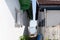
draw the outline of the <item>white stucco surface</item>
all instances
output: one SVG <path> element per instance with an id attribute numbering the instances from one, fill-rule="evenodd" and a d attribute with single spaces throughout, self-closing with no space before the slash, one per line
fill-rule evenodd
<path id="1" fill-rule="evenodd" d="M 54 26 L 60 24 L 60 10 L 48 10 L 47 13 L 47 26 Z"/>
<path id="2" fill-rule="evenodd" d="M 47 22 L 47 26 L 52 26 L 60 24 L 60 10 L 47 10 L 47 17 L 46 18 Z M 45 12 L 39 12 L 38 19 L 38 21 L 40 21 L 45 18 L 44 13 Z"/>
<path id="3" fill-rule="evenodd" d="M 0 0 L 0 40 L 19 40 L 19 37 L 24 34 L 23 33 L 25 29 L 24 29 L 24 27 L 21 28 L 21 27 L 18 28 L 18 27 L 15 27 L 15 8 L 17 8 L 17 9 L 21 9 L 19 8 L 19 3 L 18 3 L 18 0 Z M 27 17 L 26 14 L 23 15 L 24 17 L 23 19 L 26 26 L 26 22 L 28 24 L 28 22 L 27 22 Z M 25 15 L 25 16 L 24 15 Z M 25 19 L 26 18 L 26 19 Z"/>

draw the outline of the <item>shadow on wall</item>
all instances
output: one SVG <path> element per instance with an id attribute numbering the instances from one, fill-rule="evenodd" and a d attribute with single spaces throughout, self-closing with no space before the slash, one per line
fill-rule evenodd
<path id="1" fill-rule="evenodd" d="M 19 0 L 5 0 L 6 3 L 9 9 L 12 14 L 12 15 L 15 20 L 15 15 L 16 11 L 15 13 L 15 8 L 20 9 L 20 7 L 18 1 Z"/>
<path id="2" fill-rule="evenodd" d="M 23 15 L 19 15 L 23 17 L 21 18 L 22 17 L 18 17 L 22 20 L 21 22 L 24 26 L 25 24 L 25 27 L 24 34 L 28 34 L 28 30 L 29 20 L 27 17 L 27 13 L 25 11 L 24 13 L 20 10 L 20 6 L 18 0 L 5 0 L 8 7 L 15 21 L 16 17 L 15 19 L 16 15 L 16 11 L 15 8 L 21 12 L 19 13 Z M 14 24 L 15 24 L 15 23 L 14 22 Z"/>

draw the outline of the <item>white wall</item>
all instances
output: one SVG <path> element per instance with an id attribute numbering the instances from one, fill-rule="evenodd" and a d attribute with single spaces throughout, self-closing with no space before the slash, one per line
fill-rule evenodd
<path id="1" fill-rule="evenodd" d="M 44 40 L 47 40 L 48 38 L 52 40 L 55 39 L 56 39 L 60 40 L 60 33 L 59 35 L 60 29 L 59 30 L 60 24 L 60 10 L 47 10 L 47 27 L 38 27 L 38 31 L 43 34 L 44 38 Z M 44 18 L 44 13 L 42 12 L 39 13 L 39 17 L 38 20 L 39 18 L 38 22 L 39 21 Z M 55 36 L 51 35 L 54 34 L 55 34 Z M 53 26 L 55 27 L 52 27 Z M 48 31 L 47 32 L 47 30 L 48 30 Z"/>
<path id="2" fill-rule="evenodd" d="M 48 27 L 55 26 L 60 24 L 60 10 L 47 10 L 47 25 Z M 39 12 L 38 17 L 38 22 L 42 20 L 40 19 L 44 19 L 44 12 Z M 40 32 L 44 33 L 44 31 L 45 27 L 38 27 L 38 31 L 40 34 Z"/>
<path id="3" fill-rule="evenodd" d="M 60 10 L 47 10 L 47 26 L 52 26 L 60 24 Z M 41 21 L 41 19 L 44 19 L 45 15 L 44 17 L 44 12 L 39 12 L 38 19 L 38 21 Z"/>
<path id="4" fill-rule="evenodd" d="M 22 28 L 16 28 L 15 25 L 15 8 L 19 9 L 19 5 L 18 0 L 0 0 L 0 40 L 19 40 L 19 36 L 23 34 L 20 33 L 24 33 L 22 31 Z M 27 17 L 25 13 L 24 15 L 25 15 L 23 19 L 26 21 L 24 22 L 25 24 L 24 23 L 25 26 L 28 25 Z M 27 23 L 27 24 L 26 25 L 26 23 Z M 24 28 L 24 30 L 25 30 L 25 29 Z"/>
<path id="5" fill-rule="evenodd" d="M 48 10 L 47 13 L 47 26 L 54 26 L 60 24 L 60 10 Z"/>

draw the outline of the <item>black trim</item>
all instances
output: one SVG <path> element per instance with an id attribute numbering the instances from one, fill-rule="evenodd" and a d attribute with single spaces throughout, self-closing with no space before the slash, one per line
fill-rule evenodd
<path id="1" fill-rule="evenodd" d="M 44 11 L 44 9 L 49 10 L 60 10 L 60 5 L 39 5 L 40 11 Z"/>
<path id="2" fill-rule="evenodd" d="M 37 4 L 36 7 L 36 20 L 38 20 L 38 15 L 39 7 L 37 3 L 35 4 Z"/>

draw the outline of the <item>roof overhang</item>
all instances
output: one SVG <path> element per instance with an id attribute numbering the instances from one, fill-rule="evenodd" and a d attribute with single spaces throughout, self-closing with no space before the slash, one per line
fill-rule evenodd
<path id="1" fill-rule="evenodd" d="M 60 6 L 60 0 L 37 0 L 39 4 L 46 4 L 44 5 L 49 4 L 56 4 L 54 5 L 59 4 Z"/>

